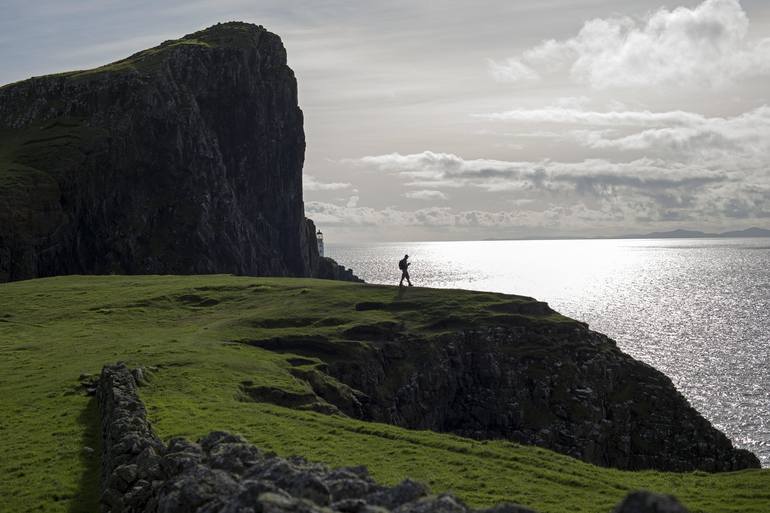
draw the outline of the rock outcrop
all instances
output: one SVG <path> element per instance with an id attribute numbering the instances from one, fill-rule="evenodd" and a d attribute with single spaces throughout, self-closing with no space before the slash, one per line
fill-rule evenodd
<path id="1" fill-rule="evenodd" d="M 504 439 L 541 446 L 594 464 L 632 470 L 649 469 L 672 471 L 725 471 L 761 467 L 754 454 L 734 448 L 730 440 L 699 414 L 676 389 L 670 379 L 652 367 L 621 352 L 613 341 L 579 323 L 535 322 L 537 317 L 511 316 L 504 318 L 510 325 L 481 328 L 458 328 L 434 338 L 410 333 L 395 323 L 354 327 L 344 334 L 348 340 L 361 342 L 352 350 L 327 357 L 322 350 L 324 341 L 317 338 L 250 342 L 263 348 L 313 356 L 326 362 L 313 370 L 297 369 L 294 376 L 307 382 L 319 398 L 348 416 L 415 429 L 428 429 L 481 439 Z M 531 313 L 541 307 L 551 311 L 542 302 L 516 306 Z M 340 382 L 334 388 L 323 374 Z M 377 307 L 376 303 L 358 305 L 368 309 Z"/>
<path id="2" fill-rule="evenodd" d="M 687 509 L 682 506 L 675 497 L 668 495 L 657 494 L 644 491 L 630 493 L 611 513 L 687 513 Z"/>
<path id="3" fill-rule="evenodd" d="M 305 219 L 302 195 L 302 171 L 305 147 L 302 112 L 298 106 L 296 81 L 280 38 L 260 26 L 226 22 L 94 70 L 39 77 L 0 88 L 0 282 L 61 274 L 165 274 L 230 273 L 246 275 L 353 277 L 332 262 L 319 258 L 312 224 Z"/>
<path id="4" fill-rule="evenodd" d="M 105 513 L 229 513 L 266 512 L 319 513 L 326 512 L 359 513 L 534 513 L 530 509 L 514 504 L 503 504 L 484 510 L 472 510 L 451 494 L 432 495 L 426 486 L 408 479 L 393 487 L 381 486 L 373 480 L 364 466 L 332 469 L 297 458 L 284 459 L 262 451 L 246 442 L 243 438 L 224 432 L 213 432 L 195 443 L 176 437 L 166 445 L 160 443 L 147 422 L 145 409 L 138 395 L 133 376 L 124 364 L 103 368 L 98 387 L 103 442 L 100 510 Z M 615 511 L 625 513 L 687 513 L 673 497 L 637 492 L 628 496 Z"/>

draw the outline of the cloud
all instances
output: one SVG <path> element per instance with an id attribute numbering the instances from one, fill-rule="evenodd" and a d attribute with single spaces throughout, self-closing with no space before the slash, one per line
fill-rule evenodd
<path id="1" fill-rule="evenodd" d="M 761 170 L 765 173 L 770 165 L 770 106 L 764 105 L 747 112 L 730 117 L 708 117 L 695 113 L 680 111 L 661 112 L 639 111 L 621 111 L 599 112 L 553 106 L 540 109 L 521 109 L 481 115 L 487 119 L 529 123 L 543 123 L 586 126 L 586 129 L 572 129 L 566 133 L 584 147 L 594 150 L 634 151 L 677 161 L 700 162 L 703 166 L 720 167 L 726 170 Z"/>
<path id="2" fill-rule="evenodd" d="M 521 62 L 521 60 L 511 58 L 501 64 L 491 59 L 487 60 L 490 73 L 498 82 L 532 82 L 540 80 L 540 76 L 535 70 Z"/>
<path id="3" fill-rule="evenodd" d="M 574 80 L 599 89 L 614 87 L 646 87 L 659 85 L 725 87 L 747 77 L 770 75 L 770 38 L 753 41 L 749 39 L 749 19 L 738 0 L 707 0 L 694 8 L 679 7 L 672 10 L 661 8 L 640 21 L 627 17 L 600 18 L 587 21 L 576 36 L 562 40 L 549 40 L 524 52 L 520 57 L 507 60 L 535 75 L 567 69 Z"/>
<path id="4" fill-rule="evenodd" d="M 358 195 L 351 195 L 346 204 L 347 208 L 355 208 L 358 204 L 359 199 L 360 199 Z"/>
<path id="5" fill-rule="evenodd" d="M 599 112 L 567 107 L 551 106 L 545 108 L 535 109 L 516 109 L 500 112 L 474 115 L 474 117 L 492 120 L 527 122 L 580 124 L 599 126 L 646 126 L 673 125 L 693 125 L 705 122 L 706 118 L 699 114 L 681 111 L 660 112 L 640 111 L 621 111 Z"/>
<path id="6" fill-rule="evenodd" d="M 583 204 L 592 214 L 583 213 L 581 220 L 594 219 L 596 228 L 655 222 L 670 223 L 687 221 L 717 223 L 734 218 L 762 220 L 770 210 L 770 179 L 767 156 L 736 158 L 739 152 L 725 150 L 723 159 L 696 158 L 679 160 L 666 158 L 643 157 L 624 162 L 616 162 L 602 158 L 586 159 L 578 162 L 532 161 L 507 161 L 487 159 L 465 159 L 455 154 L 426 151 L 413 154 L 394 153 L 360 158 L 347 162 L 404 178 L 406 186 L 432 190 L 439 188 L 454 188 L 459 202 L 474 196 L 474 189 L 482 194 L 487 205 L 497 205 L 504 209 L 514 206 L 511 215 L 524 225 L 535 226 L 537 218 L 542 221 L 546 209 L 553 215 L 574 216 L 566 210 Z M 434 225 L 436 216 L 450 216 L 452 220 L 442 222 L 455 226 L 463 222 L 453 210 L 424 212 L 415 218 L 390 210 L 386 210 L 389 222 L 418 223 L 420 219 Z M 563 218 L 559 221 L 563 226 L 578 227 L 571 219 Z M 696 144 L 713 145 L 721 141 L 707 139 Z M 765 140 L 763 134 L 755 136 L 759 145 Z M 357 210 L 353 214 L 366 216 L 369 211 Z M 488 212 L 484 219 L 500 219 Z M 492 226 L 492 221 L 485 221 L 484 226 Z M 692 128 L 684 126 L 683 133 Z"/>
<path id="7" fill-rule="evenodd" d="M 640 190 L 656 190 L 668 188 L 695 188 L 711 183 L 724 181 L 728 179 L 721 170 L 653 159 L 644 158 L 625 163 L 617 163 L 602 159 L 588 159 L 578 162 L 556 162 L 548 160 L 529 162 L 504 161 L 487 159 L 465 159 L 453 154 L 425 151 L 421 153 L 404 155 L 397 153 L 364 157 L 352 162 L 362 165 L 371 166 L 383 172 L 396 173 L 410 181 L 405 185 L 417 187 L 448 187 L 459 188 L 474 187 L 493 192 L 512 191 L 570 191 L 584 193 L 605 194 L 619 187 Z"/>
<path id="8" fill-rule="evenodd" d="M 564 214 L 582 213 L 581 219 L 601 219 L 603 214 L 597 212 L 588 216 L 584 214 L 590 211 L 583 205 L 571 207 L 556 207 L 542 211 L 497 211 L 469 210 L 455 211 L 449 207 L 430 207 L 411 211 L 394 208 L 377 209 L 366 207 L 352 207 L 317 201 L 306 202 L 306 212 L 318 225 L 335 226 L 417 226 L 440 227 L 520 227 L 541 225 L 547 220 L 552 224 L 558 224 Z"/>
<path id="9" fill-rule="evenodd" d="M 416 191 L 411 191 L 407 192 L 404 196 L 410 199 L 427 200 L 427 201 L 434 200 L 447 200 L 448 196 L 444 193 L 440 191 L 436 190 L 418 190 Z"/>
<path id="10" fill-rule="evenodd" d="M 351 183 L 337 182 L 320 182 L 313 176 L 305 173 L 303 183 L 303 189 L 306 191 L 330 191 L 346 189 L 351 187 Z"/>
<path id="11" fill-rule="evenodd" d="M 730 118 L 704 118 L 696 122 L 671 126 L 649 127 L 620 135 L 605 131 L 586 131 L 574 133 L 575 137 L 585 147 L 597 150 L 636 151 L 674 161 L 688 162 L 694 165 L 709 166 L 740 175 L 747 178 L 763 176 L 767 178 L 770 165 L 770 107 L 764 106 Z"/>
<path id="12" fill-rule="evenodd" d="M 597 158 L 575 162 L 535 161 L 510 161 L 487 159 L 466 159 L 456 154 L 425 151 L 411 154 L 390 153 L 346 160 L 349 165 L 364 166 L 373 171 L 400 177 L 406 186 L 421 188 L 406 196 L 423 197 L 427 202 L 441 200 L 439 188 L 452 188 L 456 205 L 473 205 L 473 198 L 484 197 L 485 209 L 458 209 L 450 206 L 436 205 L 411 211 L 403 207 L 372 208 L 358 205 L 311 202 L 307 204 L 309 215 L 325 225 L 385 229 L 390 226 L 410 227 L 471 236 L 499 233 L 494 230 L 506 229 L 511 233 L 609 233 L 624 225 L 628 231 L 644 225 L 656 229 L 680 227 L 684 223 L 693 226 L 718 226 L 730 221 L 762 225 L 770 216 L 770 177 L 766 167 L 743 168 L 740 162 L 732 167 L 725 167 L 721 160 L 710 163 L 703 159 L 688 161 L 647 157 L 620 162 Z M 733 119 L 723 120 L 727 125 L 740 123 Z M 694 127 L 682 126 L 683 134 Z M 758 114 L 746 115 L 742 123 Z M 717 144 L 706 140 L 703 144 Z"/>
<path id="13" fill-rule="evenodd" d="M 766 190 L 763 197 L 752 197 L 742 194 L 730 198 L 722 197 L 716 202 L 703 201 L 686 197 L 667 196 L 665 206 L 659 203 L 664 198 L 610 198 L 601 204 L 580 201 L 570 205 L 551 205 L 543 209 L 518 208 L 498 211 L 476 210 L 454 210 L 449 207 L 431 207 L 410 211 L 391 207 L 382 209 L 343 206 L 330 203 L 311 201 L 306 204 L 306 214 L 322 226 L 387 230 L 398 227 L 421 227 L 445 231 L 451 230 L 477 236 L 481 233 L 498 233 L 502 229 L 534 234 L 559 233 L 600 233 L 639 223 L 652 223 L 672 227 L 680 226 L 681 222 L 712 222 L 717 224 L 726 218 L 743 221 L 770 219 L 770 212 L 766 202 L 770 195 L 770 190 Z M 757 201 L 765 201 L 764 206 Z"/>
<path id="14" fill-rule="evenodd" d="M 306 215 L 314 220 L 317 225 L 342 226 L 364 226 L 387 225 L 401 225 L 416 224 L 409 221 L 413 214 L 390 208 L 382 209 L 375 209 L 367 207 L 340 205 L 332 203 L 316 201 L 306 201 L 305 206 Z"/>

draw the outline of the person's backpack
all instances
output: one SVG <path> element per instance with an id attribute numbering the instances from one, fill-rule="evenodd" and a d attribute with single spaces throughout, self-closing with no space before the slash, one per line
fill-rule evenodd
<path id="1" fill-rule="evenodd" d="M 404 270 L 406 269 L 406 263 L 404 259 L 403 259 L 399 261 L 398 265 L 399 269 L 403 271 Z"/>

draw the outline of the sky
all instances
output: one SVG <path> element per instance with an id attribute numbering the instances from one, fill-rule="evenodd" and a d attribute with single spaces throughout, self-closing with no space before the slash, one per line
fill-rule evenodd
<path id="1" fill-rule="evenodd" d="M 222 21 L 238 20 L 258 23 L 281 36 L 297 78 L 307 140 L 304 186 L 305 211 L 333 242 L 515 238 L 535 236 L 604 236 L 682 228 L 720 231 L 758 226 L 770 229 L 770 3 L 765 0 L 474 0 L 387 0 L 172 0 L 163 2 L 100 0 L 0 0 L 0 84 L 38 75 L 97 66 Z"/>

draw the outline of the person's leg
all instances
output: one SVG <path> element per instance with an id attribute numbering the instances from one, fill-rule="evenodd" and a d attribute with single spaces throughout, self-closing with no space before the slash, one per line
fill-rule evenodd
<path id="1" fill-rule="evenodd" d="M 399 283 L 399 287 L 402 287 L 403 285 L 403 281 L 406 276 L 406 272 L 402 271 L 402 274 L 401 279 Z"/>
<path id="2" fill-rule="evenodd" d="M 408 271 L 405 271 L 404 274 L 407 280 L 408 284 L 408 286 L 412 287 L 412 283 L 411 283 Z"/>

